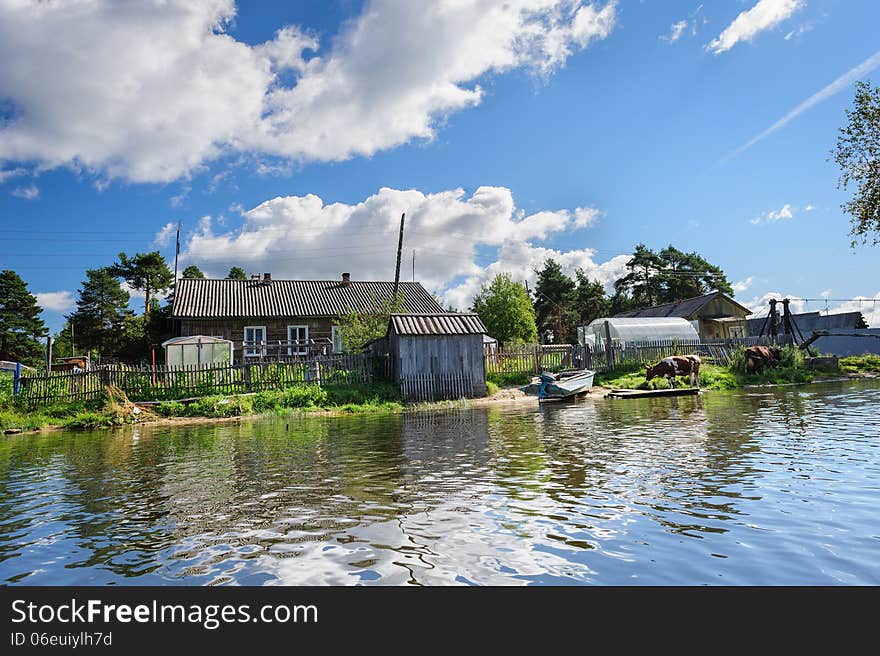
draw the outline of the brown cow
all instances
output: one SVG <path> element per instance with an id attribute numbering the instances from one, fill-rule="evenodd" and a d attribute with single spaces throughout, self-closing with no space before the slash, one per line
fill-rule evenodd
<path id="1" fill-rule="evenodd" d="M 665 358 L 655 365 L 646 367 L 646 380 L 650 381 L 652 378 L 661 376 L 665 377 L 672 387 L 675 387 L 675 377 L 681 375 L 688 375 L 691 388 L 696 384 L 699 388 L 699 372 L 701 361 L 699 355 L 688 355 L 686 356 L 673 356 Z"/>
<path id="2" fill-rule="evenodd" d="M 752 346 L 745 349 L 746 369 L 747 373 L 758 373 L 766 366 L 768 366 L 779 360 L 781 351 L 778 347 L 756 346 Z"/>

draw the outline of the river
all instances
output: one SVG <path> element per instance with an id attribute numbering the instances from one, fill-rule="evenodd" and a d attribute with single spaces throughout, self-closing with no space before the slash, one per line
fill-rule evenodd
<path id="1" fill-rule="evenodd" d="M 587 401 L 545 408 L 517 405 L 396 414 L 249 420 L 226 424 L 146 425 L 111 431 L 45 433 L 4 437 L 0 443 L 0 583 L 41 585 L 388 584 L 880 584 L 880 380 L 709 393 L 700 397 Z"/>

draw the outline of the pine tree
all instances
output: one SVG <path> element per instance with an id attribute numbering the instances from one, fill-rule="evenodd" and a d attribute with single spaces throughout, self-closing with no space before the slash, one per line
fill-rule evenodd
<path id="1" fill-rule="evenodd" d="M 535 292 L 535 298 L 534 302 L 537 324 L 542 337 L 552 331 L 556 343 L 572 343 L 576 338 L 576 326 L 577 322 L 575 309 L 576 291 L 576 286 L 573 280 L 562 272 L 561 266 L 552 258 L 545 261 L 543 270 L 536 271 L 538 277 Z"/>
<path id="2" fill-rule="evenodd" d="M 0 274 L 0 359 L 16 361 L 31 365 L 38 365 L 42 359 L 43 349 L 40 339 L 47 334 L 47 329 L 40 316 L 41 310 L 37 303 L 36 297 L 29 292 L 23 279 L 12 270 L 2 270 Z"/>
<path id="3" fill-rule="evenodd" d="M 173 276 L 162 255 L 157 251 L 147 253 L 137 253 L 134 257 L 130 258 L 123 252 L 119 254 L 119 261 L 108 269 L 114 276 L 124 278 L 133 289 L 145 291 L 145 316 L 148 316 L 152 306 L 151 301 L 153 293 L 167 291 L 173 283 Z"/>
<path id="4" fill-rule="evenodd" d="M 182 273 L 182 277 L 185 278 L 206 279 L 204 274 L 197 266 L 193 265 L 189 265 L 184 269 Z"/>
<path id="5" fill-rule="evenodd" d="M 577 314 L 579 325 L 587 325 L 595 319 L 600 317 L 607 316 L 610 305 L 609 300 L 606 295 L 604 286 L 600 282 L 590 280 L 582 269 L 578 268 L 576 272 L 577 287 L 576 292 L 575 310 Z"/>
<path id="6" fill-rule="evenodd" d="M 74 327 L 77 345 L 83 350 L 96 350 L 101 358 L 120 354 L 126 342 L 126 317 L 133 315 L 128 306 L 130 295 L 121 286 L 119 281 L 110 268 L 86 270 L 86 277 L 79 292 L 76 310 L 66 318 Z"/>

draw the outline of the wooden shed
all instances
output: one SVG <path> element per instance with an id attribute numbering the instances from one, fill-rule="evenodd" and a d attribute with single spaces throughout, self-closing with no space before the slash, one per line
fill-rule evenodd
<path id="1" fill-rule="evenodd" d="M 404 400 L 428 401 L 485 396 L 486 391 L 483 337 L 486 332 L 485 326 L 476 314 L 456 313 L 432 314 L 391 314 L 388 330 L 388 348 L 394 359 L 395 378 L 400 384 Z"/>

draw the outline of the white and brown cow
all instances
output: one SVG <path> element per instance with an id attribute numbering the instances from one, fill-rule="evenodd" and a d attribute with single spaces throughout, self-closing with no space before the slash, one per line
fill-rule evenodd
<path id="1" fill-rule="evenodd" d="M 646 367 L 646 380 L 650 381 L 652 378 L 661 376 L 665 377 L 672 387 L 675 387 L 675 376 L 688 375 L 691 388 L 696 384 L 699 388 L 699 372 L 701 361 L 699 355 L 687 355 L 685 356 L 672 356 L 665 358 L 655 365 Z"/>

